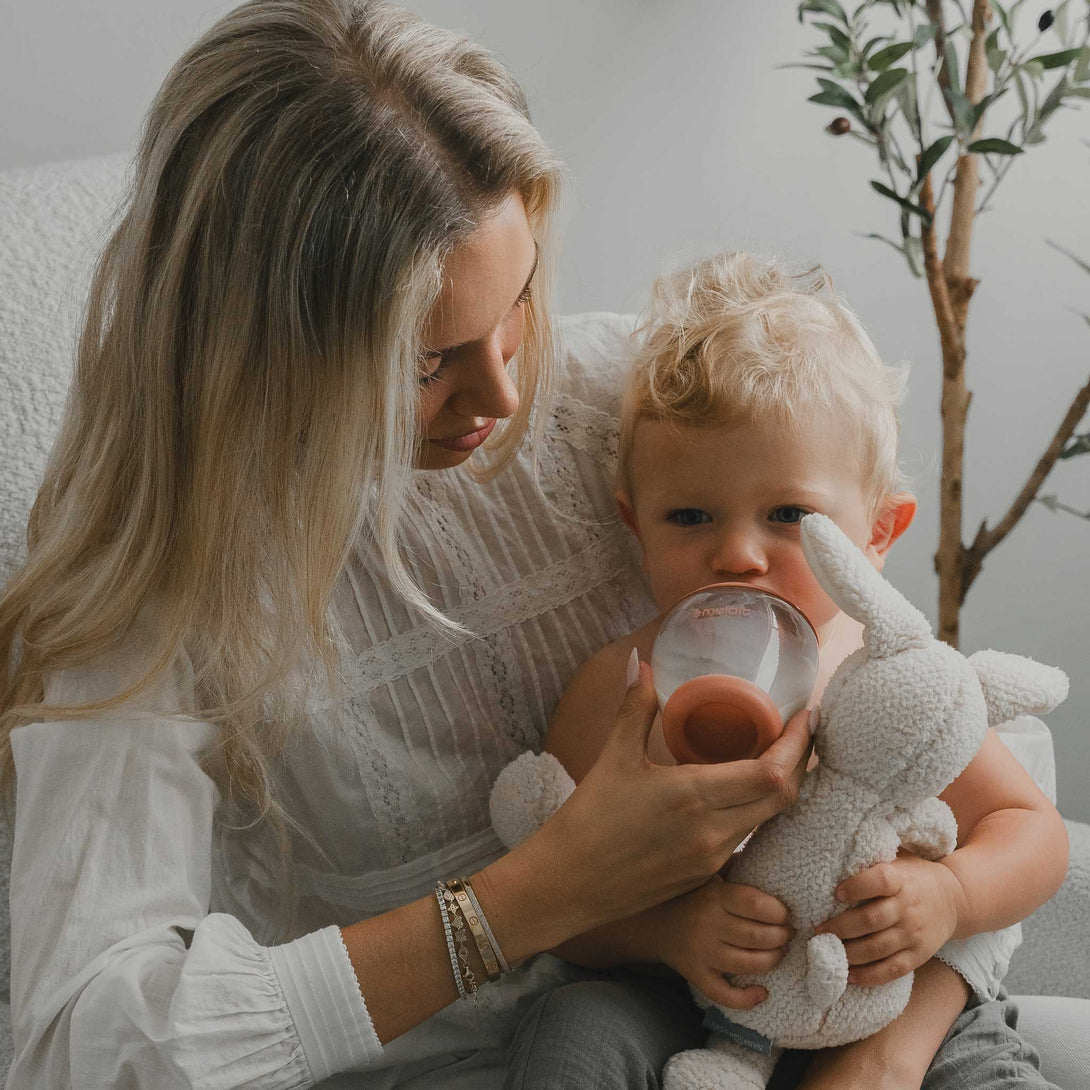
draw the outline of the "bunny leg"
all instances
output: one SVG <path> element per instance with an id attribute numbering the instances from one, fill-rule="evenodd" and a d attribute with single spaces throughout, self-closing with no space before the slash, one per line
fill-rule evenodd
<path id="1" fill-rule="evenodd" d="M 566 800 L 575 789 L 575 783 L 556 757 L 548 753 L 534 754 L 527 750 L 502 770 L 493 787 L 489 800 L 490 814 L 494 830 L 507 848 L 514 848 L 538 829 Z"/>
<path id="2" fill-rule="evenodd" d="M 951 853 L 957 845 L 957 823 L 951 810 L 942 800 L 933 797 L 923 800 L 908 810 L 898 809 L 894 814 L 891 821 L 900 838 L 902 846 L 924 859 L 937 860 Z"/>
<path id="3" fill-rule="evenodd" d="M 770 1054 L 759 1053 L 739 1045 L 716 1033 L 710 1033 L 707 1048 L 689 1050 L 676 1054 L 666 1065 L 663 1075 L 663 1090 L 765 1090 L 782 1049 L 773 1047 Z"/>

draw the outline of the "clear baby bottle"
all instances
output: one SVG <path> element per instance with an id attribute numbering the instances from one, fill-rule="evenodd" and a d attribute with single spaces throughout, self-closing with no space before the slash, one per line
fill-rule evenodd
<path id="1" fill-rule="evenodd" d="M 808 619 L 783 597 L 743 584 L 723 583 L 702 588 L 683 598 L 664 618 L 652 650 L 651 660 L 666 744 L 678 763 L 714 763 L 758 756 L 779 736 L 787 719 L 806 706 L 818 673 L 818 639 Z"/>

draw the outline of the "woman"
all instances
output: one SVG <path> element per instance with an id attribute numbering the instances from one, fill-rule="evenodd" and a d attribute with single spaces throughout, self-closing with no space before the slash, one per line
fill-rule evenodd
<path id="1" fill-rule="evenodd" d="M 544 411 L 552 370 L 548 299 L 550 232 L 560 175 L 510 77 L 484 50 L 383 4 L 351 0 L 254 0 L 223 18 L 175 65 L 151 108 L 128 204 L 95 275 L 66 418 L 30 521 L 28 560 L 0 597 L 0 760 L 9 791 L 17 783 L 12 889 L 14 1062 L 8 1087 L 327 1086 L 500 1085 L 509 1037 L 539 991 L 574 974 L 547 956 L 481 990 L 476 1004 L 453 1003 L 483 964 L 455 948 L 436 882 L 469 874 L 497 951 L 515 964 L 704 883 L 753 825 L 780 809 L 798 788 L 809 739 L 800 720 L 759 763 L 652 771 L 644 756 L 654 697 L 647 673 L 630 690 L 610 748 L 559 815 L 508 855 L 489 830 L 486 794 L 498 769 L 540 738 L 547 713 L 580 660 L 637 619 L 611 529 L 593 521 L 610 501 L 599 459 L 609 442 L 606 414 L 576 399 L 563 419 Z M 695 1030 L 666 1022 L 656 1052 L 603 1058 L 586 1085 L 629 1085 L 628 1062 L 645 1065 L 647 1079 Z M 526 514 L 555 508 L 555 525 L 523 539 Z M 551 493 L 535 486 L 534 460 L 550 465 Z M 480 480 L 459 466 L 484 444 Z M 672 1003 L 647 990 L 649 1021 Z M 571 414 L 586 412 L 583 439 L 574 442 Z"/>

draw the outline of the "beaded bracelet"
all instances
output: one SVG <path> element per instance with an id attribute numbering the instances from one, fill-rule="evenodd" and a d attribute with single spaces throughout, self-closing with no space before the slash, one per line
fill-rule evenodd
<path id="1" fill-rule="evenodd" d="M 454 978 L 460 997 L 464 999 L 468 998 L 468 994 L 462 980 L 454 945 L 450 920 L 444 896 L 445 887 L 440 882 L 436 888 L 435 892 L 439 907 Z"/>
<path id="2" fill-rule="evenodd" d="M 450 879 L 446 884 L 449 890 L 453 893 L 457 907 L 468 925 L 484 964 L 489 982 L 497 981 L 502 974 L 490 941 L 481 925 L 480 917 L 470 901 L 468 894 L 464 886 L 464 879 Z"/>

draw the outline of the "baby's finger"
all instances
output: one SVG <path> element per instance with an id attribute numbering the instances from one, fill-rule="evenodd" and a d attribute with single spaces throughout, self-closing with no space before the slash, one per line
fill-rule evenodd
<path id="1" fill-rule="evenodd" d="M 868 965 L 850 967 L 848 975 L 849 984 L 864 987 L 875 987 L 889 983 L 913 971 L 916 966 L 909 951 L 901 951 L 896 955 Z"/>
<path id="2" fill-rule="evenodd" d="M 880 932 L 847 942 L 844 945 L 849 965 L 865 965 L 874 963 L 891 956 L 908 947 L 906 936 L 897 928 L 889 928 Z"/>
<path id="3" fill-rule="evenodd" d="M 895 925 L 901 917 L 895 901 L 887 899 L 866 902 L 826 921 L 815 928 L 815 934 L 828 933 L 833 934 L 845 941 L 882 931 Z"/>
<path id="4" fill-rule="evenodd" d="M 748 1010 L 763 1002 L 767 997 L 766 989 L 756 986 L 750 986 L 746 988 L 739 988 L 732 985 L 720 975 L 713 972 L 693 982 L 707 998 L 720 1005 L 731 1009 Z"/>
<path id="5" fill-rule="evenodd" d="M 786 952 L 782 946 L 773 950 L 753 950 L 745 949 L 723 944 L 721 956 L 714 967 L 721 972 L 742 975 L 756 975 L 769 972 L 781 961 Z"/>
<path id="6" fill-rule="evenodd" d="M 765 892 L 754 887 L 725 882 L 723 892 L 723 905 L 732 915 L 767 924 L 786 925 L 790 919 L 789 909 L 780 900 Z"/>
<path id="7" fill-rule="evenodd" d="M 846 903 L 851 903 L 881 897 L 891 897 L 901 890 L 903 883 L 901 875 L 897 868 L 889 863 L 881 863 L 864 870 L 840 883 L 833 892 L 837 900 Z"/>
<path id="8" fill-rule="evenodd" d="M 793 934 L 792 930 L 786 926 L 761 924 L 754 921 L 732 916 L 728 918 L 727 925 L 721 933 L 724 940 L 735 946 L 748 949 L 763 950 L 773 949 L 785 946 L 790 940 Z"/>

